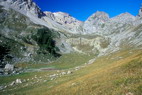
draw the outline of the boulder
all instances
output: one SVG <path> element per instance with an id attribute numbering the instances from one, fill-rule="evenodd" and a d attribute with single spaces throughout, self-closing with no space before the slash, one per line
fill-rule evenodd
<path id="1" fill-rule="evenodd" d="M 125 94 L 127 95 L 135 95 L 133 93 L 129 92 L 127 93 Z"/>
<path id="2" fill-rule="evenodd" d="M 75 69 L 76 71 L 80 69 L 80 67 L 75 67 Z"/>
<path id="3" fill-rule="evenodd" d="M 16 79 L 15 83 L 17 84 L 21 84 L 22 83 L 21 79 Z"/>
<path id="4" fill-rule="evenodd" d="M 4 68 L 5 71 L 13 71 L 14 69 L 14 65 L 10 64 L 6 64 Z"/>
<path id="5" fill-rule="evenodd" d="M 72 72 L 73 71 L 68 71 L 67 74 L 71 74 Z"/>
<path id="6" fill-rule="evenodd" d="M 61 72 L 61 75 L 65 75 L 67 73 L 65 72 Z"/>
<path id="7" fill-rule="evenodd" d="M 9 85 L 12 86 L 15 84 L 15 81 L 14 81 Z"/>
<path id="8" fill-rule="evenodd" d="M 94 63 L 96 59 L 95 58 L 90 60 L 89 60 L 88 64 L 93 64 Z"/>

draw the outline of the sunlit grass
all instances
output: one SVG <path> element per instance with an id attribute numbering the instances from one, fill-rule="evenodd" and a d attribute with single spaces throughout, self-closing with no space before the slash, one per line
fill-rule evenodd
<path id="1" fill-rule="evenodd" d="M 73 71 L 73 73 L 69 75 L 65 75 L 56 79 L 51 81 L 51 80 L 47 78 L 43 78 L 43 79 L 47 79 L 48 81 L 44 83 L 43 82 L 36 84 L 31 85 L 25 88 L 20 87 L 15 90 L 4 92 L 1 93 L 4 94 L 10 94 L 27 95 L 126 95 L 127 93 L 131 93 L 135 95 L 141 95 L 142 89 L 141 90 L 142 84 L 142 74 L 141 76 L 142 68 L 142 51 L 140 50 L 123 50 L 109 55 L 100 57 L 96 59 L 96 60 L 93 64 L 87 65 L 83 68 L 77 71 Z M 34 72 L 30 74 L 32 75 L 27 75 L 27 77 L 36 75 L 43 76 L 46 74 L 51 73 L 49 74 L 57 73 L 56 71 L 52 71 L 50 72 Z M 52 65 L 55 66 L 59 69 L 57 62 Z M 66 66 L 68 66 L 66 68 L 72 67 L 70 66 L 65 65 Z M 63 70 L 67 72 L 67 69 Z M 60 63 L 61 65 L 64 63 Z M 64 64 L 62 67 L 63 67 L 64 69 Z M 25 76 L 23 75 L 22 75 L 20 76 Z"/>

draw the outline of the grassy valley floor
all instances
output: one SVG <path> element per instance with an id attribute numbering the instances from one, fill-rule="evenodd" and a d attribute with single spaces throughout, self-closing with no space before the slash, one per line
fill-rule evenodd
<path id="1" fill-rule="evenodd" d="M 123 50 L 104 56 L 97 58 L 93 64 L 85 64 L 88 60 L 94 57 L 95 56 L 89 55 L 91 56 L 85 55 L 79 55 L 75 54 L 73 55 L 66 55 L 59 59 L 55 62 L 51 64 L 47 65 L 48 64 L 40 64 L 32 65 L 28 65 L 22 64 L 22 66 L 27 66 L 28 68 L 37 69 L 44 68 L 42 67 L 54 68 L 54 70 L 45 70 L 30 72 L 24 73 L 19 75 L 3 77 L 0 77 L 0 84 L 2 85 L 10 83 L 16 79 L 18 78 L 24 80 L 24 82 L 20 84 L 16 84 L 11 86 L 8 86 L 7 88 L 0 91 L 0 95 L 53 95 L 142 95 L 142 50 L 140 49 L 131 49 L 129 50 Z M 63 74 L 63 72 L 66 73 L 71 70 L 71 74 Z"/>

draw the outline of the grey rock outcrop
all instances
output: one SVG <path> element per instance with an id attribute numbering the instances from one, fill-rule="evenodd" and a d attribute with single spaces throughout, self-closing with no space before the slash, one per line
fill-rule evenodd
<path id="1" fill-rule="evenodd" d="M 139 10 L 138 16 L 141 17 L 142 17 L 142 5 L 141 3 L 141 8 Z"/>
<path id="2" fill-rule="evenodd" d="M 90 34 L 98 32 L 98 31 L 100 28 L 104 28 L 105 26 L 104 25 L 109 19 L 109 15 L 107 13 L 98 11 L 92 15 L 85 21 L 83 25 L 83 30 L 84 28 L 83 34 L 88 34 L 89 33 Z"/>
<path id="3" fill-rule="evenodd" d="M 4 69 L 6 70 L 4 71 L 13 71 L 14 69 L 14 65 L 10 64 L 6 64 Z"/>
<path id="4" fill-rule="evenodd" d="M 37 6 L 35 2 L 32 1 L 34 0 L 1 0 L 0 3 L 0 5 L 5 7 L 5 9 L 12 9 L 24 15 L 30 19 L 30 21 L 34 22 L 33 23 L 45 26 L 49 28 L 51 28 L 55 30 L 65 31 L 69 31 L 68 29 L 62 26 L 56 22 L 51 19 L 52 18 L 47 17 L 43 11 L 41 11 L 41 9 Z"/>
<path id="5" fill-rule="evenodd" d="M 17 84 L 21 84 L 22 83 L 21 79 L 16 79 L 15 83 Z"/>
<path id="6" fill-rule="evenodd" d="M 71 31 L 73 32 L 71 33 L 78 33 L 80 32 L 76 30 L 79 30 L 80 25 L 84 24 L 83 23 L 83 22 L 78 20 L 67 13 L 61 12 L 56 12 L 52 13 L 52 12 L 45 11 L 44 14 L 45 12 L 46 16 L 50 18 L 54 21 L 63 26 L 67 28 Z"/>
<path id="7" fill-rule="evenodd" d="M 69 15 L 68 13 L 58 12 L 53 13 L 51 12 L 45 12 L 43 13 L 37 5 L 31 0 L 2 0 L 0 4 L 4 6 L 15 10 L 25 15 L 27 17 L 20 16 L 16 18 L 16 21 L 18 21 L 17 18 L 22 17 L 20 21 L 22 21 L 22 25 L 25 26 L 23 29 L 20 29 L 15 26 L 13 27 L 23 32 L 16 31 L 15 33 L 15 29 L 5 28 L 1 29 L 3 34 L 7 37 L 13 39 L 17 41 L 22 42 L 22 40 L 18 38 L 24 37 L 25 42 L 24 43 L 32 44 L 34 46 L 30 47 L 28 45 L 24 47 L 19 47 L 21 48 L 25 48 L 19 53 L 23 54 L 29 58 L 32 56 L 30 55 L 36 55 L 36 52 L 32 52 L 35 50 L 36 51 L 40 48 L 37 43 L 30 38 L 32 33 L 27 29 L 26 32 L 22 30 L 25 30 L 28 26 L 32 27 L 33 28 L 29 30 L 36 30 L 37 27 L 42 27 L 31 24 L 30 20 L 37 24 L 43 25 L 49 28 L 49 31 L 51 28 L 57 31 L 51 31 L 52 33 L 56 33 L 58 36 L 52 39 L 56 42 L 56 46 L 58 47 L 59 51 L 65 53 L 70 53 L 74 48 L 74 51 L 81 52 L 89 53 L 92 52 L 99 52 L 99 54 L 104 54 L 119 50 L 119 49 L 129 47 L 137 47 L 141 45 L 142 45 L 142 31 L 141 33 L 142 27 L 142 18 L 141 20 L 142 14 L 142 7 L 139 11 L 139 15 L 136 17 L 126 12 L 112 18 L 110 18 L 108 14 L 104 12 L 100 12 L 98 11 L 92 15 L 84 22 L 82 22 Z M 8 21 L 11 21 L 13 17 L 9 17 Z M 28 52 L 24 52 L 24 49 L 30 50 Z M 19 22 L 17 22 L 16 25 L 19 25 Z M 18 34 L 15 36 L 15 35 L 13 37 L 13 34 Z M 16 37 L 18 35 L 21 35 L 18 37 Z M 22 18 L 24 18 L 23 22 Z M 30 34 L 30 36 L 28 35 L 26 34 Z M 47 53 L 47 50 L 46 52 L 43 53 Z M 26 18 L 28 17 L 29 19 Z"/>
<path id="8" fill-rule="evenodd" d="M 31 0 L 2 0 L 1 3 L 2 4 L 6 6 L 7 7 L 9 7 L 21 12 L 24 14 L 28 14 L 26 15 L 31 14 L 35 16 L 40 18 L 45 15 L 35 3 Z"/>

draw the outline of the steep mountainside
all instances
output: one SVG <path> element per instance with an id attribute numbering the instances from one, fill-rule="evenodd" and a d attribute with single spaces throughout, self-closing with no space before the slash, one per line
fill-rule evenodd
<path id="1" fill-rule="evenodd" d="M 31 0 L 1 0 L 0 2 L 0 6 L 1 5 L 5 7 L 5 9 L 9 9 L 9 8 L 21 13 L 22 14 L 29 18 L 30 20 L 36 24 L 39 24 L 45 26 L 49 28 L 51 28 L 58 31 L 61 30 L 62 32 L 69 31 L 69 30 L 57 23 L 53 21 L 52 20 L 52 19 L 48 17 L 43 13 L 45 12 L 42 12 L 38 6 Z"/>
<path id="2" fill-rule="evenodd" d="M 8 63 L 27 62 L 32 61 L 36 63 L 36 62 L 40 61 L 45 61 L 47 62 L 56 58 L 57 57 L 58 57 L 63 53 L 68 53 L 72 50 L 69 44 L 68 45 L 65 41 L 66 36 L 63 34 L 52 29 L 39 25 L 35 24 L 32 22 L 25 16 L 19 13 L 12 9 L 6 10 L 1 6 L 0 7 L 0 53 L 1 51 L 0 62 L 2 62 L 4 64 Z"/>
<path id="3" fill-rule="evenodd" d="M 71 33 L 78 33 L 79 31 L 80 24 L 81 25 L 84 23 L 78 20 L 66 13 L 60 12 L 53 12 L 55 13 L 48 12 L 44 12 L 46 15 L 47 16 L 53 20 L 54 21 L 60 24 L 61 25 L 65 26 L 67 28 L 73 32 Z"/>

